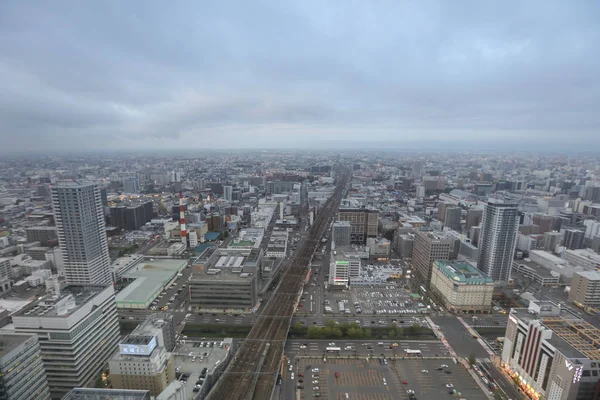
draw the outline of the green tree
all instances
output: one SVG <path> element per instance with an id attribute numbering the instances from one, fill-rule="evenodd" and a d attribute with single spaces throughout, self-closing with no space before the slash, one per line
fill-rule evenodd
<path id="1" fill-rule="evenodd" d="M 340 328 L 336 327 L 332 329 L 332 336 L 335 338 L 341 338 L 342 336 L 342 330 Z"/>
<path id="2" fill-rule="evenodd" d="M 469 365 L 473 366 L 476 362 L 476 359 L 475 354 L 471 353 L 468 358 Z"/>
<path id="3" fill-rule="evenodd" d="M 363 329 L 363 338 L 367 339 L 371 338 L 372 334 L 372 330 L 370 328 L 367 328 Z"/>
<path id="4" fill-rule="evenodd" d="M 293 332 L 298 335 L 305 335 L 307 332 L 307 328 L 299 321 L 295 323 L 293 327 Z"/>
<path id="5" fill-rule="evenodd" d="M 311 338 L 321 338 L 322 336 L 322 328 L 320 327 L 313 326 L 309 328 L 308 329 L 308 337 Z"/>
<path id="6" fill-rule="evenodd" d="M 387 336 L 389 337 L 387 338 L 393 339 L 397 337 L 397 333 L 395 328 L 394 330 L 393 328 L 389 330 Z"/>
<path id="7" fill-rule="evenodd" d="M 335 320 L 329 319 L 325 321 L 325 326 L 331 328 L 335 328 L 336 326 L 337 325 Z"/>
<path id="8" fill-rule="evenodd" d="M 332 334 L 333 328 L 329 327 L 330 326 L 324 326 L 326 327 L 322 328 L 322 333 L 323 337 L 327 338 L 332 336 Z"/>

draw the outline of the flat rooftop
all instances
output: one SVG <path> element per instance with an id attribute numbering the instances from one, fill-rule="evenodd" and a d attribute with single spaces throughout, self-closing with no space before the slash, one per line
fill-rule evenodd
<path id="1" fill-rule="evenodd" d="M 0 350 L 0 358 L 1 358 L 20 345 L 24 343 L 35 335 L 17 334 L 0 334 L 0 341 L 1 345 Z"/>
<path id="2" fill-rule="evenodd" d="M 549 342 L 568 358 L 583 358 L 587 357 L 591 360 L 600 360 L 600 329 L 572 315 L 565 310 L 561 310 L 559 315 L 546 317 L 535 314 L 530 314 L 526 308 L 515 308 L 512 311 L 517 317 L 527 324 L 532 321 L 538 320 L 542 321 L 543 325 L 554 332 Z"/>
<path id="3" fill-rule="evenodd" d="M 244 267 L 236 268 L 228 268 L 224 267 L 218 268 L 206 268 L 203 266 L 194 266 L 190 279 L 190 283 L 205 281 L 212 281 L 216 282 L 221 281 L 246 281 L 252 278 L 252 274 L 244 273 Z M 251 271 L 246 272 L 253 272 L 257 271 L 253 267 Z"/>
<path id="4" fill-rule="evenodd" d="M 175 275 L 187 266 L 186 260 L 176 259 L 161 259 L 152 261 L 144 260 L 136 264 L 123 274 L 122 278 L 126 280 L 133 280 L 133 282 L 116 294 L 116 299 L 117 303 L 144 303 L 158 291 L 162 290 Z"/>
<path id="5" fill-rule="evenodd" d="M 534 273 L 543 278 L 551 278 L 555 277 L 551 274 L 551 271 L 546 268 L 543 267 L 532 261 L 524 260 L 517 260 L 519 261 L 514 261 L 518 264 L 523 265 L 532 270 Z"/>
<path id="6" fill-rule="evenodd" d="M 108 400 L 106 399 L 115 400 L 150 400 L 150 395 L 149 391 L 145 390 L 108 389 L 82 388 L 75 388 L 66 394 L 61 400 Z"/>
<path id="7" fill-rule="evenodd" d="M 576 272 L 583 277 L 584 277 L 589 280 L 596 281 L 600 281 L 600 271 L 584 271 L 580 272 Z"/>
<path id="8" fill-rule="evenodd" d="M 35 317 L 58 317 L 65 318 L 73 314 L 83 305 L 88 302 L 100 293 L 106 289 L 106 286 L 100 285 L 69 285 L 61 289 L 59 297 L 49 294 L 40 298 L 40 299 L 15 313 L 16 316 Z"/>

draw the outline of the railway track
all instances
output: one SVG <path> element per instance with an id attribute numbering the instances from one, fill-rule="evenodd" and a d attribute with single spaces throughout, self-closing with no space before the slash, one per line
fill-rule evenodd
<path id="1" fill-rule="evenodd" d="M 345 170 L 334 193 L 316 217 L 307 239 L 303 242 L 291 264 L 284 273 L 279 283 L 247 337 L 238 350 L 226 371 L 209 393 L 207 399 L 212 400 L 266 400 L 270 398 L 279 370 L 284 346 L 290 327 L 292 318 L 300 296 L 311 261 L 331 218 L 336 212 L 351 175 L 350 170 Z"/>

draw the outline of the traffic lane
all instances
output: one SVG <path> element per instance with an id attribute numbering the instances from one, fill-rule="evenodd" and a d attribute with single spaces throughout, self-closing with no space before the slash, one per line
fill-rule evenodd
<path id="1" fill-rule="evenodd" d="M 466 358 L 473 354 L 478 358 L 485 358 L 490 357 L 488 353 L 460 322 L 455 316 L 432 316 L 431 318 L 435 324 L 439 326 L 445 337 L 448 342 L 457 355 Z"/>
<path id="2" fill-rule="evenodd" d="M 401 326 L 409 326 L 413 324 L 420 324 L 427 326 L 424 316 L 420 315 L 406 315 L 402 314 L 398 315 L 367 315 L 359 314 L 351 316 L 328 314 L 322 316 L 304 315 L 299 315 L 302 311 L 301 309 L 293 318 L 294 322 L 299 321 L 309 326 L 313 325 L 320 326 L 324 326 L 328 320 L 340 323 L 357 323 L 363 328 L 390 326 L 394 324 Z"/>
<path id="3" fill-rule="evenodd" d="M 514 385 L 503 373 L 499 371 L 490 363 L 485 362 L 483 363 L 479 363 L 488 373 L 494 380 L 494 381 L 499 387 L 508 397 L 512 399 L 516 399 L 520 398 L 520 394 L 518 390 L 514 386 Z"/>
<path id="4" fill-rule="evenodd" d="M 291 357 L 312 355 L 317 356 L 327 354 L 326 349 L 332 343 L 341 348 L 340 356 L 366 356 L 368 355 L 379 356 L 384 353 L 386 357 L 397 356 L 403 356 L 406 349 L 416 350 L 420 350 L 423 356 L 431 356 L 448 357 L 450 356 L 442 342 L 438 341 L 426 342 L 422 342 L 383 340 L 371 340 L 367 341 L 361 340 L 354 341 L 350 340 L 313 340 L 305 339 L 303 340 L 288 340 L 286 344 L 286 354 Z M 352 347 L 353 349 L 346 350 L 347 347 Z M 394 342 L 399 346 L 393 347 Z M 377 345 L 382 342 L 384 345 Z"/>

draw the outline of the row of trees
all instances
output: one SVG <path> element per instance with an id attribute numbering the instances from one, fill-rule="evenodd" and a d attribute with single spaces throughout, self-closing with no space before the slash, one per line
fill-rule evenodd
<path id="1" fill-rule="evenodd" d="M 340 338 L 363 339 L 379 338 L 396 339 L 400 339 L 428 336 L 432 334 L 430 330 L 419 325 L 415 324 L 405 328 L 397 326 L 394 324 L 390 327 L 383 327 L 362 328 L 358 323 L 350 323 L 338 324 L 332 320 L 327 320 L 324 327 L 314 326 L 308 327 L 299 322 L 294 325 L 291 330 L 291 335 L 319 339 L 336 339 Z"/>

